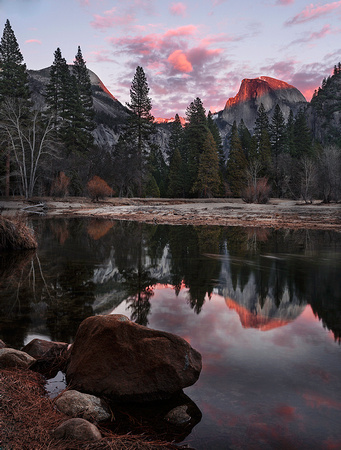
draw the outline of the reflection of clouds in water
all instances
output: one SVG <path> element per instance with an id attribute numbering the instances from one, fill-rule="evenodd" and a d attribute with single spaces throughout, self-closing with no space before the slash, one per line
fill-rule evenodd
<path id="1" fill-rule="evenodd" d="M 321 435 L 328 434 L 333 442 L 338 442 L 335 427 L 335 417 L 329 416 L 340 411 L 341 369 L 336 363 L 340 349 L 338 345 L 330 346 L 329 334 L 314 315 L 310 306 L 304 306 L 296 319 L 280 327 L 262 331 L 256 328 L 243 328 L 238 313 L 226 306 L 225 298 L 217 294 L 212 294 L 211 301 L 207 297 L 200 315 L 195 314 L 187 302 L 188 289 L 182 289 L 177 297 L 171 287 L 156 285 L 149 320 L 150 327 L 175 333 L 187 339 L 203 356 L 203 369 L 197 384 L 186 389 L 186 393 L 195 401 L 203 413 L 203 420 L 194 430 L 189 439 L 195 448 L 204 449 L 206 436 L 214 436 L 209 444 L 211 448 L 226 448 L 227 441 L 237 446 L 242 444 L 248 448 L 259 448 L 260 441 L 275 448 L 282 443 L 290 448 L 305 448 L 316 445 L 314 428 L 318 420 L 318 442 L 322 442 Z M 114 311 L 128 315 L 123 304 Z M 323 416 L 319 409 L 323 407 Z"/>

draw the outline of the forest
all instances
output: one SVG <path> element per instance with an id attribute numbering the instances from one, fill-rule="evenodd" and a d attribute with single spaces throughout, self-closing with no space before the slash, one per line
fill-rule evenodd
<path id="1" fill-rule="evenodd" d="M 119 120 L 120 130 L 119 140 L 110 146 L 101 144 L 96 140 L 94 131 L 103 121 L 108 123 L 108 117 L 94 109 L 93 100 L 94 89 L 91 85 L 89 73 L 79 46 L 72 66 L 68 65 L 59 47 L 55 52 L 42 102 L 33 97 L 29 87 L 28 72 L 13 29 L 7 19 L 0 44 L 0 195 L 6 197 L 17 195 L 27 198 L 49 196 L 57 197 L 89 195 L 94 201 L 108 196 L 133 197 L 240 197 L 246 202 L 266 203 L 271 197 L 301 199 L 308 203 L 318 199 L 327 203 L 341 200 L 341 94 L 341 64 L 336 65 L 332 75 L 324 80 L 309 104 L 295 115 L 291 112 L 286 121 L 278 104 L 273 115 L 269 117 L 262 103 L 258 109 L 253 135 L 242 122 L 233 122 L 227 145 L 224 146 L 212 112 L 207 113 L 200 98 L 195 98 L 186 109 L 186 122 L 184 127 L 177 113 L 174 122 L 167 124 L 167 138 L 161 145 L 158 137 L 161 125 L 155 123 L 147 78 L 143 68 L 138 66 L 131 84 L 130 101 L 126 106 L 126 115 Z"/>

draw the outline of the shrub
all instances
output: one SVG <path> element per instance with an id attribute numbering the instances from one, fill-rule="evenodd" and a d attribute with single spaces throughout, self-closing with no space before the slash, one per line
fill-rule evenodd
<path id="1" fill-rule="evenodd" d="M 271 187 L 268 184 L 267 178 L 262 178 L 257 181 L 255 185 L 254 184 L 250 184 L 243 190 L 242 195 L 242 199 L 247 203 L 253 203 L 266 204 L 269 199 L 269 195 Z"/>
<path id="2" fill-rule="evenodd" d="M 87 183 L 87 187 L 89 195 L 92 200 L 93 201 L 97 201 L 113 194 L 113 190 L 110 187 L 104 180 L 97 176 L 95 176 Z"/>
<path id="3" fill-rule="evenodd" d="M 70 182 L 70 178 L 66 176 L 65 172 L 60 172 L 53 182 L 51 188 L 51 195 L 53 196 L 64 197 L 68 195 L 68 189 Z"/>
<path id="4" fill-rule="evenodd" d="M 23 216 L 18 216 L 13 220 L 6 219 L 0 215 L 0 249 L 7 249 L 11 250 L 16 249 L 32 249 L 37 248 L 37 242 L 32 231 L 26 224 Z"/>

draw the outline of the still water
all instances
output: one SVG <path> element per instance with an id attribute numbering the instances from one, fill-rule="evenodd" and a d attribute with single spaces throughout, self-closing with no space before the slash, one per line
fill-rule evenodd
<path id="1" fill-rule="evenodd" d="M 38 237 L 39 247 L 37 252 L 0 255 L 0 338 L 13 347 L 20 348 L 35 337 L 72 343 L 80 321 L 93 314 L 121 313 L 141 324 L 180 335 L 203 355 L 203 370 L 197 383 L 184 391 L 203 413 L 200 421 L 182 440 L 197 449 L 340 449 L 341 442 L 341 234 L 317 231 L 282 231 L 267 229 L 223 227 L 156 226 L 135 223 L 93 220 L 37 219 L 32 222 Z"/>

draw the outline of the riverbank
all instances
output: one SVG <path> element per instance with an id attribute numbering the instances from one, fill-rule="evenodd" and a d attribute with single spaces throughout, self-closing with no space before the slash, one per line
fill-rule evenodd
<path id="1" fill-rule="evenodd" d="M 6 200 L 0 200 L 0 210 L 3 209 L 3 215 L 11 215 L 18 211 L 29 212 L 43 212 L 48 217 L 56 216 L 63 217 L 94 217 L 117 220 L 133 220 L 147 223 L 181 225 L 213 225 L 280 228 L 287 229 L 319 229 L 341 231 L 341 204 L 323 204 L 319 202 L 308 204 L 292 200 L 273 199 L 267 204 L 246 204 L 240 199 L 136 199 L 111 198 L 98 202 L 93 202 L 89 199 L 84 197 L 68 197 L 64 199 L 54 199 L 46 197 L 28 201 L 18 198 Z M 33 205 L 43 203 L 46 208 L 38 207 L 33 209 Z"/>

